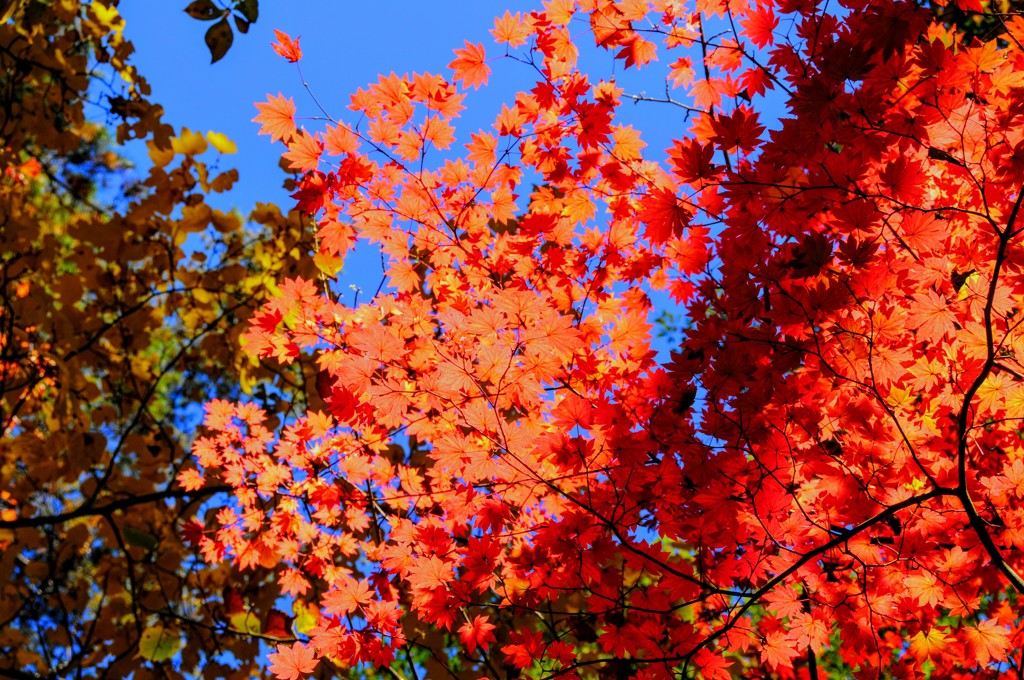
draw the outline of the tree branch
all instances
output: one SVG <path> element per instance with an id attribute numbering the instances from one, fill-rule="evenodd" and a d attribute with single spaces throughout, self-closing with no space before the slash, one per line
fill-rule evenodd
<path id="1" fill-rule="evenodd" d="M 0 529 L 19 529 L 58 525 L 80 517 L 95 516 L 108 516 L 115 512 L 140 505 L 173 499 L 185 498 L 193 501 L 220 493 L 231 491 L 232 487 L 225 485 L 219 485 L 194 491 L 187 491 L 180 489 L 168 490 L 135 496 L 130 496 L 102 505 L 87 503 L 73 510 L 55 515 L 38 516 L 0 522 Z"/>

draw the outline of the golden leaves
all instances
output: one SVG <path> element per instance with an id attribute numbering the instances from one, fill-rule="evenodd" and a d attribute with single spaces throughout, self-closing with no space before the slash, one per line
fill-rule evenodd
<path id="1" fill-rule="evenodd" d="M 208 131 L 206 135 L 211 145 L 218 151 L 223 154 L 233 154 L 237 153 L 237 145 L 224 134 L 212 131 Z"/>
<path id="2" fill-rule="evenodd" d="M 41 672 L 64 673 L 47 667 L 43 656 L 15 650 L 31 633 L 39 615 L 55 623 L 46 640 L 31 643 L 54 658 L 77 659 L 85 672 L 127 676 L 146 666 L 174 659 L 187 672 L 199 665 L 204 649 L 231 648 L 242 658 L 254 651 L 235 635 L 221 640 L 204 605 L 224 586 L 224 570 L 193 571 L 182 566 L 191 551 L 177 537 L 179 524 L 194 517 L 200 499 L 216 492 L 216 486 L 181 470 L 189 434 L 188 405 L 203 400 L 215 379 L 265 384 L 274 374 L 242 354 L 239 322 L 284 272 L 312 276 L 314 267 L 293 265 L 286 255 L 313 246 L 302 217 L 264 205 L 250 216 L 209 206 L 209 194 L 228 191 L 238 178 L 237 170 L 212 171 L 208 157 L 237 151 L 225 134 L 176 130 L 162 121 L 160 107 L 148 100 L 121 36 L 124 22 L 110 2 L 48 2 L 46 12 L 28 12 L 20 2 L 13 21 L 0 23 L 0 64 L 16 97 L 2 126 L 1 164 L 12 169 L 0 178 L 0 319 L 0 511 L 2 554 L 0 588 L 0 609 L 12 615 L 0 644 L 0 667 L 33 665 Z M 110 147 L 111 137 L 145 139 L 153 166 L 129 184 L 124 163 Z M 116 130 L 85 122 L 83 108 L 91 91 L 90 73 L 116 88 L 109 101 Z M 162 621 L 150 614 L 195 606 L 195 623 Z M 96 52 L 94 65 L 75 41 L 87 41 Z M 300 368 L 286 378 L 291 386 L 303 383 Z"/>

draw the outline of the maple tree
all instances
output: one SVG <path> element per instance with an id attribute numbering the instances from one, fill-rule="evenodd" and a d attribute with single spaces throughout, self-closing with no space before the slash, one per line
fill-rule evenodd
<path id="1" fill-rule="evenodd" d="M 958 16 L 900 0 L 810 1 L 548 0 L 541 9 L 498 17 L 493 32 L 498 48 L 465 42 L 446 74 L 387 75 L 351 96 L 351 118 L 333 117 L 316 131 L 297 127 L 294 100 L 279 94 L 258 105 L 262 132 L 288 146 L 283 159 L 303 175 L 297 205 L 317 219 L 318 258 L 342 258 L 360 243 L 379 249 L 387 278 L 373 300 L 346 306 L 325 276 L 287 278 L 246 330 L 248 352 L 283 364 L 313 356 L 325 406 L 279 426 L 251 401 L 213 400 L 185 484 L 233 486 L 236 501 L 187 533 L 206 561 L 272 569 L 295 614 L 295 641 L 282 641 L 269 660 L 277 678 L 329 675 L 333 666 L 383 670 L 395 677 L 781 677 L 1017 677 L 1023 672 L 1024 370 L 1019 357 L 1024 286 L 1024 18 L 974 0 L 956 0 Z M 640 131 L 621 122 L 627 94 L 614 79 L 591 78 L 586 60 L 607 51 L 625 69 L 664 69 L 666 96 L 632 95 L 687 113 L 666 156 L 646 150 Z M 456 141 L 455 123 L 466 97 L 505 67 L 530 75 L 487 128 Z M 682 344 L 663 360 L 652 347 L 652 300 L 668 297 L 687 312 Z M 299 46 L 281 35 L 277 52 L 298 61 Z M 987 33 L 965 30 L 963 16 L 999 27 Z"/>
<path id="2" fill-rule="evenodd" d="M 247 216 L 210 206 L 237 181 L 238 171 L 224 166 L 235 145 L 224 135 L 171 128 L 131 60 L 132 49 L 115 2 L 19 0 L 0 4 L 0 417 L 0 677 L 114 677 L 171 676 L 201 667 L 211 675 L 247 675 L 259 654 L 260 640 L 288 636 L 275 616 L 249 617 L 246 599 L 258 600 L 266 573 L 240 578 L 223 567 L 203 567 L 179 535 L 182 526 L 205 509 L 202 504 L 228 486 L 186 490 L 175 479 L 190 456 L 191 433 L 201 404 L 212 397 L 249 394 L 272 413 L 306 408 L 315 368 L 297 364 L 285 370 L 252 359 L 241 352 L 241 324 L 280 276 L 311 275 L 317 270 L 284 255 L 310 246 L 308 218 L 264 203 Z M 153 167 L 136 173 L 118 153 L 117 143 L 143 139 Z"/>

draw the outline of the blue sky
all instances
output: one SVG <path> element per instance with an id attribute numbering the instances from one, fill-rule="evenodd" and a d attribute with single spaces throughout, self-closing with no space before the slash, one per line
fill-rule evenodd
<path id="1" fill-rule="evenodd" d="M 153 98 L 165 106 L 166 120 L 177 127 L 224 132 L 238 144 L 238 155 L 226 160 L 241 171 L 240 181 L 230 199 L 240 208 L 268 199 L 287 205 L 277 164 L 283 147 L 255 134 L 259 125 L 250 122 L 256 113 L 254 103 L 279 92 L 295 98 L 300 114 L 313 115 L 314 105 L 303 89 L 296 67 L 276 55 L 270 48 L 275 28 L 301 38 L 303 75 L 317 97 L 334 116 L 344 116 L 350 93 L 376 80 L 379 73 L 443 72 L 464 38 L 496 48 L 489 33 L 495 17 L 508 8 L 539 6 L 522 0 L 517 3 L 457 0 L 392 0 L 388 2 L 345 2 L 341 0 L 306 0 L 300 3 L 261 0 L 259 19 L 246 36 L 237 34 L 226 58 L 211 66 L 202 35 L 209 24 L 194 20 L 184 13 L 185 0 L 127 0 L 119 7 L 126 21 L 125 35 L 136 45 L 135 63 L 153 87 Z M 143 149 L 129 149 L 127 154 L 140 164 L 146 162 Z M 502 98 L 488 89 L 495 103 L 512 97 L 506 87 Z M 310 130 L 321 129 L 321 122 L 308 121 Z M 496 113 L 497 105 L 479 107 Z M 487 123 L 480 120 L 473 130 Z"/>
<path id="2" fill-rule="evenodd" d="M 275 28 L 301 38 L 303 75 L 318 98 L 335 118 L 345 116 L 350 94 L 383 74 L 431 71 L 447 75 L 446 66 L 465 39 L 484 43 L 490 57 L 501 52 L 489 32 L 496 18 L 509 8 L 512 12 L 541 8 L 541 0 L 392 0 L 388 2 L 346 2 L 342 0 L 305 0 L 301 3 L 261 0 L 259 19 L 246 36 L 236 33 L 234 44 L 224 59 L 212 66 L 202 36 L 209 24 L 192 19 L 182 12 L 187 0 L 124 0 L 119 7 L 126 21 L 125 35 L 136 45 L 135 62 L 152 87 L 154 100 L 164 104 L 167 122 L 195 130 L 224 132 L 238 144 L 238 154 L 227 160 L 242 173 L 231 200 L 239 207 L 251 206 L 257 200 L 275 200 L 285 204 L 277 164 L 284 147 L 256 134 L 254 103 L 279 92 L 295 98 L 300 117 L 314 115 L 316 106 L 304 91 L 296 67 L 275 54 L 270 48 Z M 493 72 L 490 84 L 479 92 L 471 92 L 459 127 L 460 139 L 468 139 L 468 133 L 490 125 L 503 102 L 513 101 L 515 92 L 534 83 L 527 67 L 501 60 L 492 63 Z M 620 114 L 644 133 L 655 156 L 659 156 L 671 138 L 680 136 L 686 125 L 679 109 L 661 104 L 625 105 Z M 667 63 L 656 63 L 640 72 L 623 73 L 607 53 L 584 51 L 584 63 L 595 80 L 615 75 L 627 93 L 663 94 Z M 146 162 L 144 148 L 128 149 L 127 154 L 141 165 Z M 324 127 L 319 121 L 305 121 L 312 131 Z M 580 45 L 594 44 L 588 36 L 578 35 Z M 582 33 L 589 27 L 583 21 L 573 33 Z"/>

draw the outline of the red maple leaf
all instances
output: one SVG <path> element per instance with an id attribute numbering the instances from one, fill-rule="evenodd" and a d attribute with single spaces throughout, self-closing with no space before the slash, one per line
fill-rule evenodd
<path id="1" fill-rule="evenodd" d="M 487 616 L 475 616 L 472 621 L 462 625 L 459 630 L 459 637 L 469 652 L 473 652 L 479 647 L 484 650 L 488 648 L 491 642 L 495 642 L 496 638 L 493 632 L 496 626 L 490 623 Z"/>
<path id="2" fill-rule="evenodd" d="M 639 216 L 641 221 L 646 225 L 645 237 L 653 243 L 663 243 L 672 237 L 682 233 L 692 217 L 692 213 L 672 189 L 667 187 L 654 187 L 644 200 L 642 210 Z"/>
<path id="3" fill-rule="evenodd" d="M 780 22 L 770 6 L 763 7 L 758 5 L 752 8 L 749 17 L 743 24 L 745 30 L 744 32 L 758 48 L 764 48 L 774 42 L 774 31 Z"/>
<path id="4" fill-rule="evenodd" d="M 272 47 L 276 53 L 293 63 L 299 61 L 303 55 L 299 45 L 300 37 L 296 37 L 293 41 L 286 33 L 276 29 L 274 31 L 276 42 L 272 43 Z"/>
<path id="5" fill-rule="evenodd" d="M 733 677 L 729 670 L 731 662 L 722 657 L 720 654 L 716 654 L 706 649 L 701 649 L 695 657 L 695 662 L 700 671 L 702 676 L 708 680 L 729 680 Z"/>

